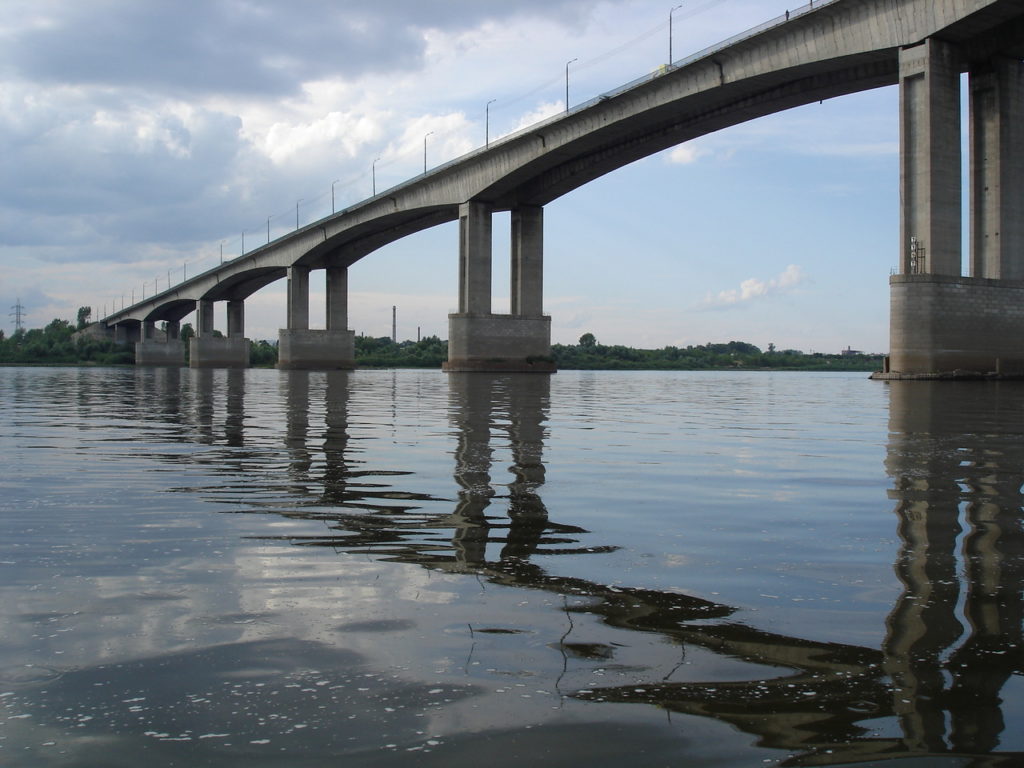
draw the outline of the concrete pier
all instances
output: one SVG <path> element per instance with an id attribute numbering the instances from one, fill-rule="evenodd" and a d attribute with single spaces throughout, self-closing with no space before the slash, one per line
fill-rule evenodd
<path id="1" fill-rule="evenodd" d="M 244 302 L 240 300 L 230 300 L 227 304 L 228 335 L 224 337 L 214 336 L 214 301 L 202 298 L 198 303 L 198 324 L 197 335 L 190 340 L 190 368 L 245 368 L 249 366 L 250 350 L 250 341 L 244 337 Z"/>
<path id="2" fill-rule="evenodd" d="M 347 329 L 347 296 L 348 290 L 347 267 L 331 266 L 326 269 L 326 313 L 327 329 L 309 329 L 309 268 L 303 265 L 288 268 L 288 292 L 287 329 L 279 329 L 278 368 L 286 370 L 344 370 L 355 368 L 354 331 Z"/>
<path id="3" fill-rule="evenodd" d="M 154 321 L 144 321 L 142 325 L 142 339 L 135 344 L 135 359 L 136 365 L 149 366 L 185 366 L 185 348 L 183 343 L 180 339 L 180 321 L 168 321 L 164 332 L 157 332 Z"/>
<path id="4" fill-rule="evenodd" d="M 510 315 L 492 314 L 491 289 L 492 263 L 492 210 L 489 205 L 472 201 L 460 207 L 459 234 L 459 312 L 449 315 L 449 356 L 442 369 L 451 372 L 491 371 L 553 372 L 555 368 L 550 358 L 550 317 L 543 315 L 543 209 L 539 206 L 525 206 L 512 211 L 511 226 Z"/>
<path id="5" fill-rule="evenodd" d="M 970 275 L 962 276 L 959 83 L 964 53 L 950 44 L 931 40 L 901 52 L 901 246 L 900 273 L 890 277 L 890 355 L 881 379 L 995 376 L 1024 377 L 1024 67 L 1019 60 L 998 55 L 969 63 L 970 117 Z"/>

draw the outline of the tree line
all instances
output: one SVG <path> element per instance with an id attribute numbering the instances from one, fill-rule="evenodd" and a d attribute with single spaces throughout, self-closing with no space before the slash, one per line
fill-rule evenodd
<path id="1" fill-rule="evenodd" d="M 581 336 L 577 345 L 552 344 L 552 356 L 559 369 L 627 370 L 709 370 L 740 369 L 753 370 L 774 369 L 819 371 L 828 370 L 874 371 L 882 368 L 883 356 L 851 352 L 842 354 L 805 353 L 795 349 L 778 350 L 770 343 L 766 351 L 748 342 L 734 341 L 682 347 L 668 346 L 658 349 L 639 349 L 625 346 L 600 344 L 591 333 Z"/>
<path id="2" fill-rule="evenodd" d="M 559 369 L 620 370 L 719 370 L 726 369 L 845 370 L 868 371 L 882 369 L 882 355 L 805 353 L 798 350 L 777 350 L 770 344 L 767 351 L 747 342 L 734 341 L 682 347 L 668 346 L 658 349 L 641 349 L 619 345 L 603 345 L 590 333 L 584 333 L 575 345 L 553 344 L 550 357 Z M 120 365 L 134 363 L 134 346 L 117 343 L 101 336 L 75 332 L 89 327 L 90 308 L 84 307 L 78 311 L 77 324 L 56 318 L 42 329 L 20 329 L 8 336 L 0 329 L 0 364 L 101 365 Z M 388 337 L 356 336 L 355 341 L 356 364 L 363 367 L 404 367 L 439 368 L 447 358 L 447 342 L 435 336 L 397 342 Z M 277 343 L 259 339 L 251 342 L 250 361 L 254 367 L 273 367 L 278 360 Z M 182 326 L 181 337 L 188 352 L 188 341 L 195 333 L 190 323 Z"/>

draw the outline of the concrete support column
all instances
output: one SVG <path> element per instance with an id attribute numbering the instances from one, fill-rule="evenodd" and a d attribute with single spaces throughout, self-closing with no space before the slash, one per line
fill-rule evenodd
<path id="1" fill-rule="evenodd" d="M 249 340 L 244 338 L 244 300 L 233 300 L 228 302 L 228 336 L 223 338 L 214 336 L 214 301 L 201 298 L 198 304 L 198 324 L 197 335 L 190 340 L 190 368 L 244 368 L 249 366 Z"/>
<path id="2" fill-rule="evenodd" d="M 142 326 L 141 342 L 150 341 L 154 339 L 155 333 L 155 322 L 150 320 L 144 320 Z"/>
<path id="3" fill-rule="evenodd" d="M 287 328 L 295 330 L 305 330 L 309 328 L 309 275 L 310 269 L 305 266 L 297 265 L 288 268 L 287 285 Z"/>
<path id="4" fill-rule="evenodd" d="M 142 339 L 142 333 L 141 324 L 136 321 L 129 321 L 116 324 L 114 327 L 114 342 L 120 344 L 136 343 Z"/>
<path id="5" fill-rule="evenodd" d="M 900 51 L 901 238 L 900 249 L 900 274 L 927 273 L 959 276 L 961 272 L 961 206 L 959 65 L 957 51 L 953 45 L 930 37 L 924 43 Z"/>
<path id="6" fill-rule="evenodd" d="M 970 79 L 970 156 L 971 242 L 970 273 L 972 277 L 1017 280 L 1024 280 L 1024 64 L 1015 59 L 997 58 L 985 67 L 972 68 Z"/>
<path id="7" fill-rule="evenodd" d="M 511 315 L 494 315 L 491 310 L 491 261 L 492 205 L 471 201 L 460 206 L 459 277 L 459 313 L 449 315 L 448 361 L 442 367 L 449 372 L 509 371 L 554 372 L 554 366 L 550 358 L 550 318 L 542 315 L 542 257 L 543 213 L 540 207 L 528 206 L 515 210 L 512 218 Z"/>
<path id="8" fill-rule="evenodd" d="M 512 210 L 511 217 L 511 315 L 538 317 L 543 316 L 543 208 L 539 206 L 526 206 Z"/>
<path id="9" fill-rule="evenodd" d="M 491 314 L 492 256 L 492 205 L 471 201 L 460 205 L 459 214 L 459 314 L 486 315 Z"/>
<path id="10" fill-rule="evenodd" d="M 196 333 L 198 337 L 207 337 L 213 335 L 214 327 L 214 301 L 206 299 L 202 299 L 198 301 L 197 314 L 197 326 Z"/>
<path id="11" fill-rule="evenodd" d="M 231 300 L 227 302 L 227 334 L 228 338 L 240 338 L 244 337 L 244 300 Z"/>
<path id="12" fill-rule="evenodd" d="M 326 275 L 326 330 L 346 330 L 348 325 L 347 318 L 347 296 L 348 290 L 347 267 L 329 267 L 325 269 Z"/>
<path id="13" fill-rule="evenodd" d="M 166 334 L 168 341 L 180 339 L 180 323 L 179 319 L 174 321 L 167 321 L 166 326 Z"/>

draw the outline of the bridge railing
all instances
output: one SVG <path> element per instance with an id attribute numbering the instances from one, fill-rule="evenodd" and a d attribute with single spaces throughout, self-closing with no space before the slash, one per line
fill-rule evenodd
<path id="1" fill-rule="evenodd" d="M 490 141 L 488 145 L 474 149 L 380 193 L 375 197 L 381 197 L 390 192 L 399 190 L 410 183 L 458 164 L 545 126 L 560 121 L 568 116 L 592 107 L 600 102 L 624 93 L 673 71 L 715 54 L 738 43 L 811 12 L 834 4 L 842 0 L 812 0 L 806 4 L 728 38 L 662 67 L 565 110 Z M 356 203 L 353 208 L 363 203 Z"/>

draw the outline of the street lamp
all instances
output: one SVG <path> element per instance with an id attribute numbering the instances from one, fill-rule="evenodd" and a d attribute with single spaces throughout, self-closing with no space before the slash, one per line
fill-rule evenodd
<path id="1" fill-rule="evenodd" d="M 380 159 L 380 157 L 376 157 L 373 162 L 371 167 L 372 177 L 372 190 L 374 197 L 376 194 L 376 185 L 375 168 L 376 164 Z"/>
<path id="2" fill-rule="evenodd" d="M 272 216 L 268 216 L 267 219 L 267 242 L 269 245 L 270 241 L 270 223 Z"/>
<path id="3" fill-rule="evenodd" d="M 489 146 L 489 108 L 490 104 L 495 102 L 497 99 L 491 99 L 486 103 L 485 108 L 485 147 Z"/>
<path id="4" fill-rule="evenodd" d="M 424 135 L 423 144 L 424 170 L 425 174 L 427 170 L 427 137 L 435 132 L 431 131 Z"/>
<path id="5" fill-rule="evenodd" d="M 672 18 L 674 11 L 680 9 L 683 5 L 677 5 L 669 11 L 669 53 L 668 64 L 670 68 L 673 63 L 673 20 Z"/>
<path id="6" fill-rule="evenodd" d="M 565 109 L 567 113 L 569 110 L 569 65 L 574 62 L 578 61 L 578 57 L 566 62 L 565 69 L 565 102 L 566 106 Z"/>
<path id="7" fill-rule="evenodd" d="M 245 231 L 243 228 L 241 235 L 241 255 L 244 255 L 245 251 L 244 244 L 244 237 Z"/>
<path id="8" fill-rule="evenodd" d="M 305 199 L 299 199 L 296 203 L 296 230 L 300 229 L 299 228 L 299 204 Z"/>
<path id="9" fill-rule="evenodd" d="M 331 186 L 332 206 L 332 214 L 336 213 L 335 212 L 335 184 L 339 182 L 338 178 L 332 182 Z"/>

